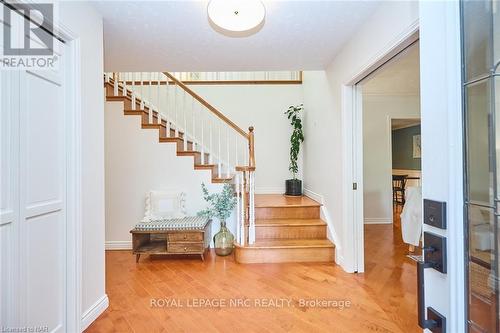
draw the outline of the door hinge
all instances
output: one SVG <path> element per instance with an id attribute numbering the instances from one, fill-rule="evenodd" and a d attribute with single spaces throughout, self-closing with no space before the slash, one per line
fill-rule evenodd
<path id="1" fill-rule="evenodd" d="M 357 190 L 357 184 L 355 181 L 353 184 L 353 190 Z"/>

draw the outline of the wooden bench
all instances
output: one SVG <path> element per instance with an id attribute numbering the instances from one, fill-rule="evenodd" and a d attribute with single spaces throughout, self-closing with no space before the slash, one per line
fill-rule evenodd
<path id="1" fill-rule="evenodd" d="M 183 254 L 196 255 L 200 255 L 203 261 L 205 252 L 210 246 L 210 227 L 211 221 L 206 219 L 204 223 L 199 223 L 195 226 L 182 223 L 182 219 L 176 219 L 169 225 L 169 220 L 163 220 L 163 223 L 154 223 L 158 221 L 139 223 L 135 228 L 130 231 L 132 235 L 133 252 L 136 256 L 136 262 L 138 262 L 141 254 L 160 255 L 178 255 Z"/>

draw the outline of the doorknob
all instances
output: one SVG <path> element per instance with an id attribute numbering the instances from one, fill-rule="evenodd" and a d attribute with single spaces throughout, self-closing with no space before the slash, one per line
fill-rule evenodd
<path id="1" fill-rule="evenodd" d="M 423 260 L 419 260 L 417 264 L 418 314 L 418 323 L 421 328 L 428 329 L 434 333 L 446 333 L 446 318 L 437 311 L 431 307 L 427 307 L 427 320 L 426 318 L 425 295 L 425 287 L 424 272 L 426 268 L 430 268 L 435 269 L 442 273 L 446 273 L 446 238 L 428 232 L 424 232 L 424 243 L 427 247 L 424 247 L 422 256 Z"/>

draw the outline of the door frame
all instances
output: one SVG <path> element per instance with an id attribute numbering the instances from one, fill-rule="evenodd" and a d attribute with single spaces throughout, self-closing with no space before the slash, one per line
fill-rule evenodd
<path id="1" fill-rule="evenodd" d="M 67 211 L 66 248 L 67 252 L 66 261 L 66 322 L 68 331 L 81 332 L 82 312 L 82 203 L 82 116 L 81 103 L 82 99 L 81 92 L 81 58 L 80 39 L 68 28 L 59 22 L 54 24 L 57 35 L 66 42 L 65 101 L 66 113 L 65 134 L 67 148 L 66 163 L 67 177 L 66 181 Z"/>
<path id="2" fill-rule="evenodd" d="M 419 125 L 421 125 L 421 118 L 418 118 L 407 116 L 388 115 L 387 118 L 387 130 L 389 134 L 388 137 L 388 148 L 391 153 L 390 154 L 390 160 L 391 170 L 393 170 L 392 167 L 393 163 L 392 144 L 392 122 L 393 120 L 404 119 L 419 120 Z M 392 190 L 392 171 L 391 174 L 388 178 L 388 183 Z M 393 226 L 394 222 L 394 214 L 391 214 L 391 223 Z M 392 204 L 392 196 L 390 199 Z M 421 184 L 421 178 L 420 180 L 420 186 Z M 421 169 L 420 171 L 420 176 L 421 174 Z"/>
<path id="3" fill-rule="evenodd" d="M 364 225 L 363 202 L 363 134 L 362 93 L 359 85 L 361 81 L 399 53 L 419 39 L 419 25 L 418 20 L 406 29 L 398 38 L 391 43 L 378 55 L 342 85 L 342 108 L 341 112 L 342 122 L 342 128 L 349 129 L 342 131 L 343 150 L 342 154 L 343 159 L 342 173 L 343 178 L 342 190 L 343 196 L 342 204 L 344 247 L 343 265 L 347 272 L 364 273 Z"/>

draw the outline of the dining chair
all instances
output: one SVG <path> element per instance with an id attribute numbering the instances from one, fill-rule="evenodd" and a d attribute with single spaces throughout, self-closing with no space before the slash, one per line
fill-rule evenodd
<path id="1" fill-rule="evenodd" d="M 405 191 L 407 179 L 408 175 L 393 175 L 392 177 L 393 193 L 393 203 L 397 205 L 398 204 L 404 205 L 405 201 Z"/>

